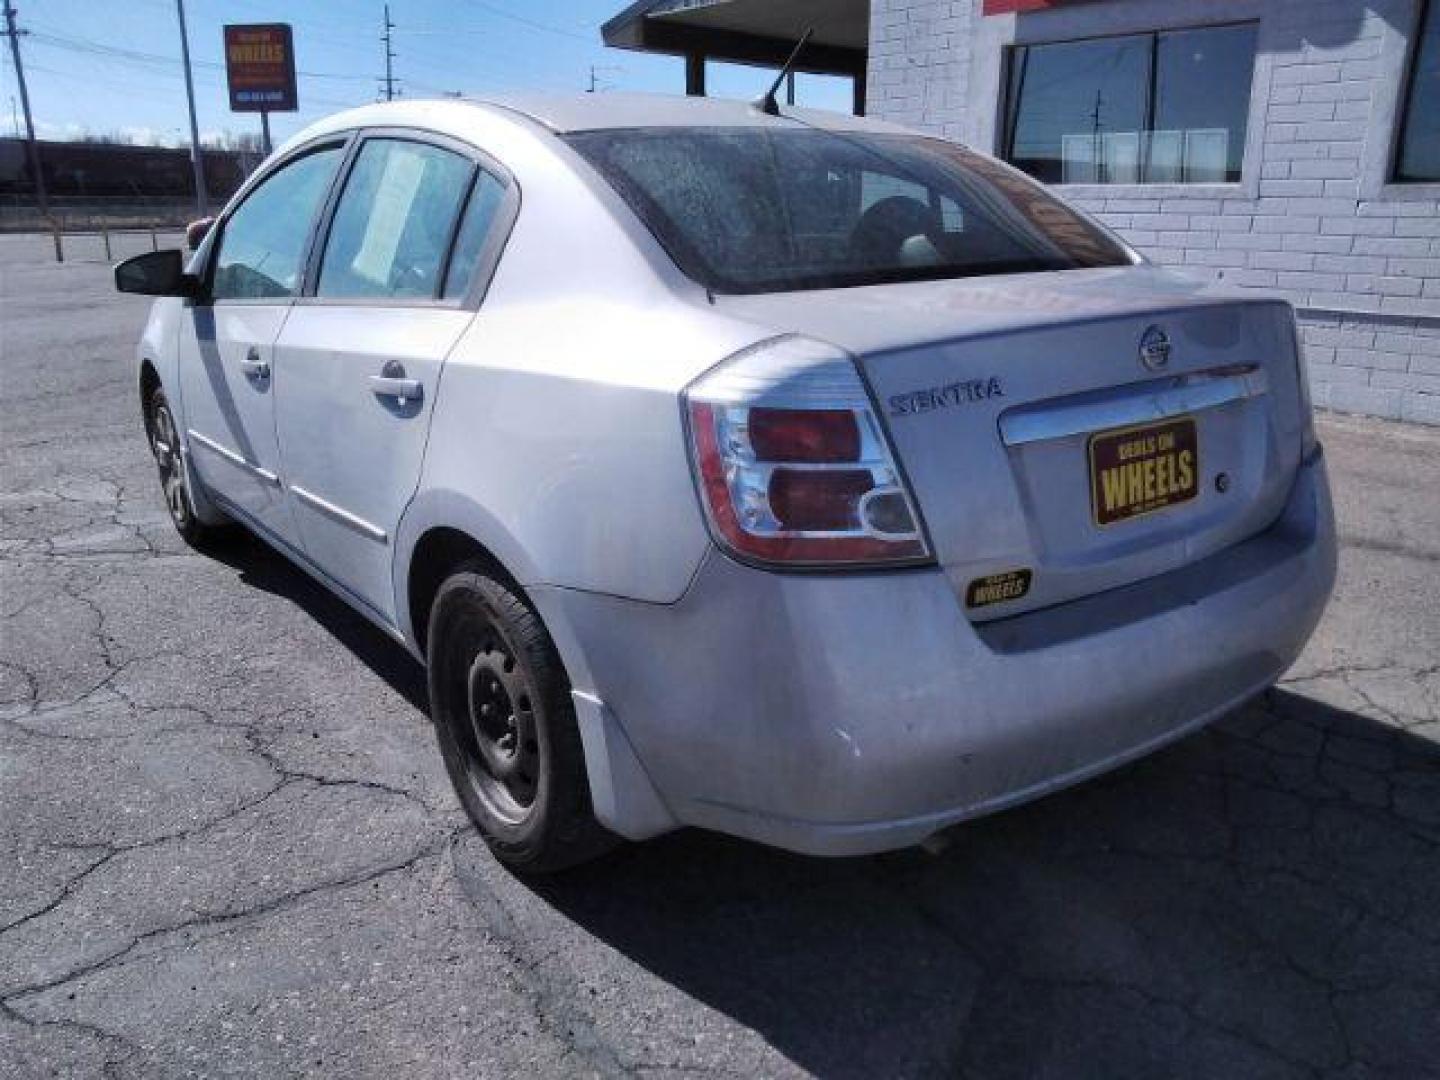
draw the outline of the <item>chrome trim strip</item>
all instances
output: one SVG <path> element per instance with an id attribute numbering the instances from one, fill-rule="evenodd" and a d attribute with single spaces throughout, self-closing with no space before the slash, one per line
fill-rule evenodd
<path id="1" fill-rule="evenodd" d="M 311 507 L 372 540 L 383 544 L 389 542 L 386 531 L 358 517 L 299 486 L 293 484 L 288 488 L 294 496 Z"/>
<path id="2" fill-rule="evenodd" d="M 187 439 L 192 440 L 230 463 L 250 472 L 272 486 L 280 487 L 280 479 L 276 474 L 250 462 L 239 454 L 193 429 L 186 429 Z"/>
<path id="3" fill-rule="evenodd" d="M 1234 373 L 1200 373 L 1167 380 L 1161 386 L 1154 383 L 1143 384 L 1127 394 L 1097 399 L 1021 406 L 1003 413 L 998 420 L 1002 440 L 1006 446 L 1019 446 L 1152 421 L 1222 406 L 1265 394 L 1269 388 L 1263 370 L 1252 368 Z"/>

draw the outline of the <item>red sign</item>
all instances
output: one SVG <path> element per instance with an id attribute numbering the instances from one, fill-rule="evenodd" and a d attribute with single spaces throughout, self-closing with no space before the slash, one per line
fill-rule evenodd
<path id="1" fill-rule="evenodd" d="M 251 112 L 294 111 L 298 108 L 292 34 L 289 24 L 233 24 L 224 26 L 225 57 L 231 110 Z"/>
<path id="2" fill-rule="evenodd" d="M 984 0 L 982 11 L 982 15 L 992 15 L 1041 10 L 1058 6 L 1070 0 Z"/>

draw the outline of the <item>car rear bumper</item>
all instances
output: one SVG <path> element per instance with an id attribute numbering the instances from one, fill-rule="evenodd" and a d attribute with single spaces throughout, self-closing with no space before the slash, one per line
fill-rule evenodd
<path id="1" fill-rule="evenodd" d="M 909 846 L 948 825 L 1044 794 L 1138 757 L 1206 723 L 1274 682 L 1296 658 L 1318 621 L 1333 585 L 1336 555 L 1333 516 L 1323 459 L 1318 453 L 1301 468 L 1283 515 L 1266 532 L 1182 569 L 1088 598 L 983 625 L 973 625 L 938 568 L 871 574 L 774 574 L 711 555 L 680 602 L 657 606 L 569 590 L 536 589 L 536 601 L 556 634 L 579 693 L 609 710 L 612 740 L 639 759 L 618 772 L 596 763 L 595 738 L 586 738 L 598 810 L 617 831 L 634 836 L 660 831 L 668 818 L 814 854 L 842 855 Z M 627 821 L 625 790 L 648 778 L 664 809 Z"/>

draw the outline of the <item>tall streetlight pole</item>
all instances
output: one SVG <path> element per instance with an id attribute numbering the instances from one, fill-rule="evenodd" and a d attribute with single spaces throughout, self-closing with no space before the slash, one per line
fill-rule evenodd
<path id="1" fill-rule="evenodd" d="M 33 120 L 23 68 L 19 43 L 19 38 L 23 32 L 17 29 L 15 23 L 16 11 L 10 0 L 4 0 L 5 33 L 9 38 L 12 55 L 25 123 L 28 156 L 36 188 L 37 203 L 42 217 L 49 217 L 48 198 L 34 128 Z"/>
<path id="2" fill-rule="evenodd" d="M 208 202 L 198 126 L 185 15 L 183 0 L 176 0 L 186 92 L 188 104 L 191 139 L 191 152 L 198 216 L 202 218 L 208 214 Z"/>

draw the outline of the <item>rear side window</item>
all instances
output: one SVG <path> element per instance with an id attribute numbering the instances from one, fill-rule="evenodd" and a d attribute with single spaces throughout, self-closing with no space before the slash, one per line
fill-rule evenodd
<path id="1" fill-rule="evenodd" d="M 446 254 L 475 167 L 467 157 L 431 145 L 395 139 L 370 139 L 363 144 L 340 197 L 323 254 L 316 295 L 334 298 L 435 298 L 439 292 Z"/>
<path id="2" fill-rule="evenodd" d="M 456 239 L 441 295 L 444 298 L 459 298 L 465 295 L 504 199 L 505 186 L 488 172 L 480 171 L 472 190 Z"/>
<path id="3" fill-rule="evenodd" d="M 685 273 L 716 292 L 749 293 L 1130 264 L 1131 259 L 1119 242 L 1015 171 L 954 144 L 918 136 L 823 131 L 811 128 L 650 128 L 571 133 L 566 140 L 595 167 L 637 213 Z"/>
<path id="4" fill-rule="evenodd" d="M 344 150 L 339 145 L 314 151 L 287 164 L 259 184 L 224 223 L 211 286 L 212 300 L 286 298 L 298 293 L 303 271 L 302 261 L 312 225 Z"/>

